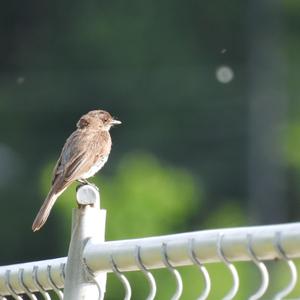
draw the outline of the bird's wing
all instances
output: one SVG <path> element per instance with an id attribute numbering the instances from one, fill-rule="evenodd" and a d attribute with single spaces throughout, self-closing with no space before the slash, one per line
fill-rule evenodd
<path id="1" fill-rule="evenodd" d="M 63 170 L 61 166 L 61 154 L 59 158 L 57 161 L 52 173 L 52 183 L 51 181 L 52 185 L 53 185 L 57 178 L 62 172 Z"/>
<path id="2" fill-rule="evenodd" d="M 74 156 L 64 169 L 64 180 L 67 181 L 73 181 L 78 179 L 82 176 L 81 175 L 88 171 L 91 167 L 93 163 L 94 159 L 94 156 L 93 151 L 83 151 L 79 153 L 77 154 L 79 155 Z"/>
<path id="3" fill-rule="evenodd" d="M 88 171 L 94 163 L 101 147 L 101 143 L 99 138 L 89 138 L 81 132 L 75 131 L 68 139 L 65 144 L 63 148 L 62 152 L 54 170 L 53 175 L 53 184 L 59 178 L 66 182 L 74 181 L 80 178 L 82 174 Z"/>

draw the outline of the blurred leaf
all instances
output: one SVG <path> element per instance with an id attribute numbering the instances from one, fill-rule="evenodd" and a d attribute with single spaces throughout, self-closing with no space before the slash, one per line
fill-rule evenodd
<path id="1" fill-rule="evenodd" d="M 239 202 L 235 201 L 235 202 L 226 200 L 221 206 L 215 208 L 215 210 L 211 212 L 211 213 L 204 222 L 204 227 L 207 228 L 214 228 L 231 227 L 244 226 L 246 222 L 246 217 L 245 213 L 242 209 L 238 204 Z"/>
<path id="2" fill-rule="evenodd" d="M 101 191 L 102 206 L 106 208 L 108 212 L 107 225 L 108 239 L 139 237 L 173 232 L 175 230 L 184 227 L 188 217 L 195 208 L 200 198 L 199 191 L 193 178 L 188 172 L 162 164 L 153 156 L 149 154 L 134 153 L 124 157 L 120 163 L 116 171 L 116 175 L 112 177 L 106 177 L 102 176 L 96 181 Z"/>
<path id="3" fill-rule="evenodd" d="M 284 138 L 283 142 L 284 148 L 284 156 L 289 165 L 299 168 L 300 166 L 300 150 L 299 152 L 300 146 L 300 123 L 294 122 L 290 124 L 289 125 L 284 132 Z"/>

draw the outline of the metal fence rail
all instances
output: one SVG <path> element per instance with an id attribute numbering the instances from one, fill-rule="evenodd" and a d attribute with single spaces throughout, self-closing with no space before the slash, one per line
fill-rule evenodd
<path id="1" fill-rule="evenodd" d="M 91 234 L 88 241 L 81 250 L 82 255 L 79 262 L 77 273 L 82 273 L 87 284 L 96 288 L 97 293 L 86 299 L 103 299 L 105 292 L 105 272 L 114 272 L 123 284 L 125 291 L 125 299 L 131 299 L 131 287 L 123 272 L 132 271 L 138 271 L 143 272 L 149 284 L 149 293 L 147 299 L 154 299 L 156 292 L 156 282 L 154 276 L 150 273 L 151 269 L 167 268 L 174 278 L 174 292 L 172 299 L 179 299 L 182 293 L 183 287 L 181 276 L 176 268 L 180 266 L 196 265 L 202 273 L 205 284 L 203 290 L 197 299 L 206 299 L 210 293 L 211 285 L 210 276 L 204 264 L 215 262 L 219 262 L 226 265 L 232 277 L 232 286 L 223 299 L 232 299 L 239 290 L 239 275 L 233 263 L 239 261 L 252 261 L 260 271 L 261 277 L 261 284 L 249 299 L 261 299 L 269 285 L 269 273 L 263 261 L 279 259 L 286 262 L 290 273 L 290 280 L 286 286 L 274 296 L 274 299 L 284 299 L 294 288 L 297 282 L 297 271 L 293 259 L 300 257 L 300 223 L 277 225 L 209 230 L 130 240 L 106 242 L 102 239 Z M 33 293 L 40 293 L 44 299 L 51 299 L 46 290 L 54 290 L 60 300 L 64 298 L 61 290 L 64 286 L 67 257 L 55 259 L 0 267 L 0 294 L 4 300 L 6 296 L 10 295 L 17 299 L 23 299 L 20 295 L 25 294 L 31 299 L 37 299 Z M 70 260 L 70 248 L 68 264 L 74 264 L 74 261 Z M 73 295 L 64 299 L 75 299 Z M 77 222 L 72 228 L 74 234 Z M 72 274 L 65 280 L 72 280 Z M 77 215 L 76 220 L 80 220 Z M 88 226 L 83 222 L 84 226 Z"/>

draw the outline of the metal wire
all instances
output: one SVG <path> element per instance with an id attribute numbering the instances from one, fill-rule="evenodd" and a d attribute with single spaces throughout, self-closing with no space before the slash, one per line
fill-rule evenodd
<path id="1" fill-rule="evenodd" d="M 136 250 L 135 255 L 136 262 L 138 266 L 143 273 L 146 277 L 149 284 L 149 288 L 150 290 L 146 300 L 153 300 L 155 297 L 157 289 L 156 284 L 156 282 L 154 277 L 152 274 L 144 265 L 141 258 L 141 254 L 140 252 L 141 248 L 140 246 L 136 246 Z"/>
<path id="2" fill-rule="evenodd" d="M 34 266 L 33 268 L 32 277 L 34 283 L 37 289 L 41 294 L 45 300 L 51 300 L 50 296 L 49 295 L 45 290 L 40 283 L 39 283 L 37 274 L 38 268 L 38 266 Z"/>
<path id="3" fill-rule="evenodd" d="M 61 278 L 64 283 L 65 281 L 65 268 L 66 264 L 65 263 L 61 263 L 60 266 L 60 278 Z"/>
<path id="4" fill-rule="evenodd" d="M 177 300 L 181 297 L 183 289 L 183 285 L 181 276 L 179 272 L 171 265 L 168 258 L 167 249 L 167 245 L 168 244 L 164 243 L 162 245 L 162 256 L 163 262 L 164 264 L 167 268 L 173 275 L 176 281 L 176 290 L 174 294 L 171 299 L 172 300 Z"/>
<path id="5" fill-rule="evenodd" d="M 93 281 L 96 285 L 98 290 L 98 300 L 102 300 L 104 297 L 104 292 L 103 294 L 101 286 L 100 284 L 96 278 L 97 278 L 95 274 L 89 267 L 86 262 L 85 257 L 83 260 L 83 263 L 85 267 L 87 273 L 89 274 Z"/>
<path id="6" fill-rule="evenodd" d="M 195 245 L 195 239 L 190 239 L 189 242 L 188 246 L 189 256 L 192 262 L 199 267 L 199 269 L 203 275 L 204 279 L 204 289 L 200 295 L 198 296 L 197 300 L 205 300 L 208 296 L 210 292 L 211 288 L 211 282 L 209 274 L 206 268 L 200 261 L 197 257 L 194 249 Z"/>
<path id="7" fill-rule="evenodd" d="M 223 239 L 224 235 L 222 234 L 220 234 L 218 238 L 217 245 L 217 250 L 219 258 L 220 258 L 227 267 L 232 275 L 233 283 L 232 287 L 228 293 L 224 296 L 223 300 L 230 300 L 234 298 L 238 291 L 239 285 L 239 276 L 237 271 L 234 265 L 230 262 L 228 260 L 225 256 L 223 251 L 222 244 Z"/>
<path id="8" fill-rule="evenodd" d="M 281 232 L 276 232 L 275 235 L 274 245 L 281 259 L 283 259 L 287 264 L 289 268 L 291 276 L 290 281 L 287 286 L 280 291 L 274 296 L 274 300 L 280 300 L 284 298 L 286 296 L 295 288 L 297 281 L 298 276 L 297 271 L 295 264 L 292 260 L 288 258 L 282 246 L 281 241 Z"/>
<path id="9" fill-rule="evenodd" d="M 11 295 L 12 295 L 14 299 L 19 300 L 23 300 L 23 298 L 16 293 L 12 286 L 10 282 L 10 272 L 12 271 L 8 270 L 5 273 L 5 283 L 6 287 L 9 291 Z"/>
<path id="10" fill-rule="evenodd" d="M 269 283 L 269 274 L 267 269 L 264 263 L 259 260 L 258 259 L 253 250 L 252 245 L 252 236 L 251 234 L 247 234 L 247 247 L 248 253 L 250 257 L 253 262 L 258 268 L 261 274 L 261 284 L 257 291 L 252 295 L 250 296 L 249 300 L 255 300 L 261 298 L 265 293 L 268 287 Z"/>
<path id="11" fill-rule="evenodd" d="M 22 268 L 20 269 L 19 270 L 18 275 L 18 279 L 21 286 L 25 292 L 25 293 L 30 299 L 31 300 L 38 300 L 36 296 L 31 292 L 27 286 L 24 281 L 24 269 Z"/>
<path id="12" fill-rule="evenodd" d="M 131 299 L 131 288 L 130 284 L 128 280 L 123 273 L 120 272 L 115 262 L 112 253 L 111 256 L 111 263 L 112 269 L 113 271 L 122 283 L 125 290 L 125 293 L 124 300 L 128 300 Z"/>
<path id="13" fill-rule="evenodd" d="M 63 294 L 62 292 L 57 286 L 53 280 L 51 274 L 51 265 L 48 265 L 47 268 L 47 277 L 50 285 L 54 291 L 57 295 L 59 299 L 59 300 L 63 300 Z"/>

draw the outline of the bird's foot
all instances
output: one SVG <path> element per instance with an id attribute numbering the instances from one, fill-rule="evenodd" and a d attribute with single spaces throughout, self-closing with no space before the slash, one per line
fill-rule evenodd
<path id="1" fill-rule="evenodd" d="M 76 180 L 80 183 L 76 188 L 76 192 L 81 186 L 88 185 L 89 185 L 93 187 L 98 191 L 99 191 L 99 188 L 93 183 L 92 183 L 85 179 L 80 179 Z"/>
<path id="2" fill-rule="evenodd" d="M 86 179 L 78 179 L 77 181 L 82 184 L 90 184 L 88 180 Z"/>

